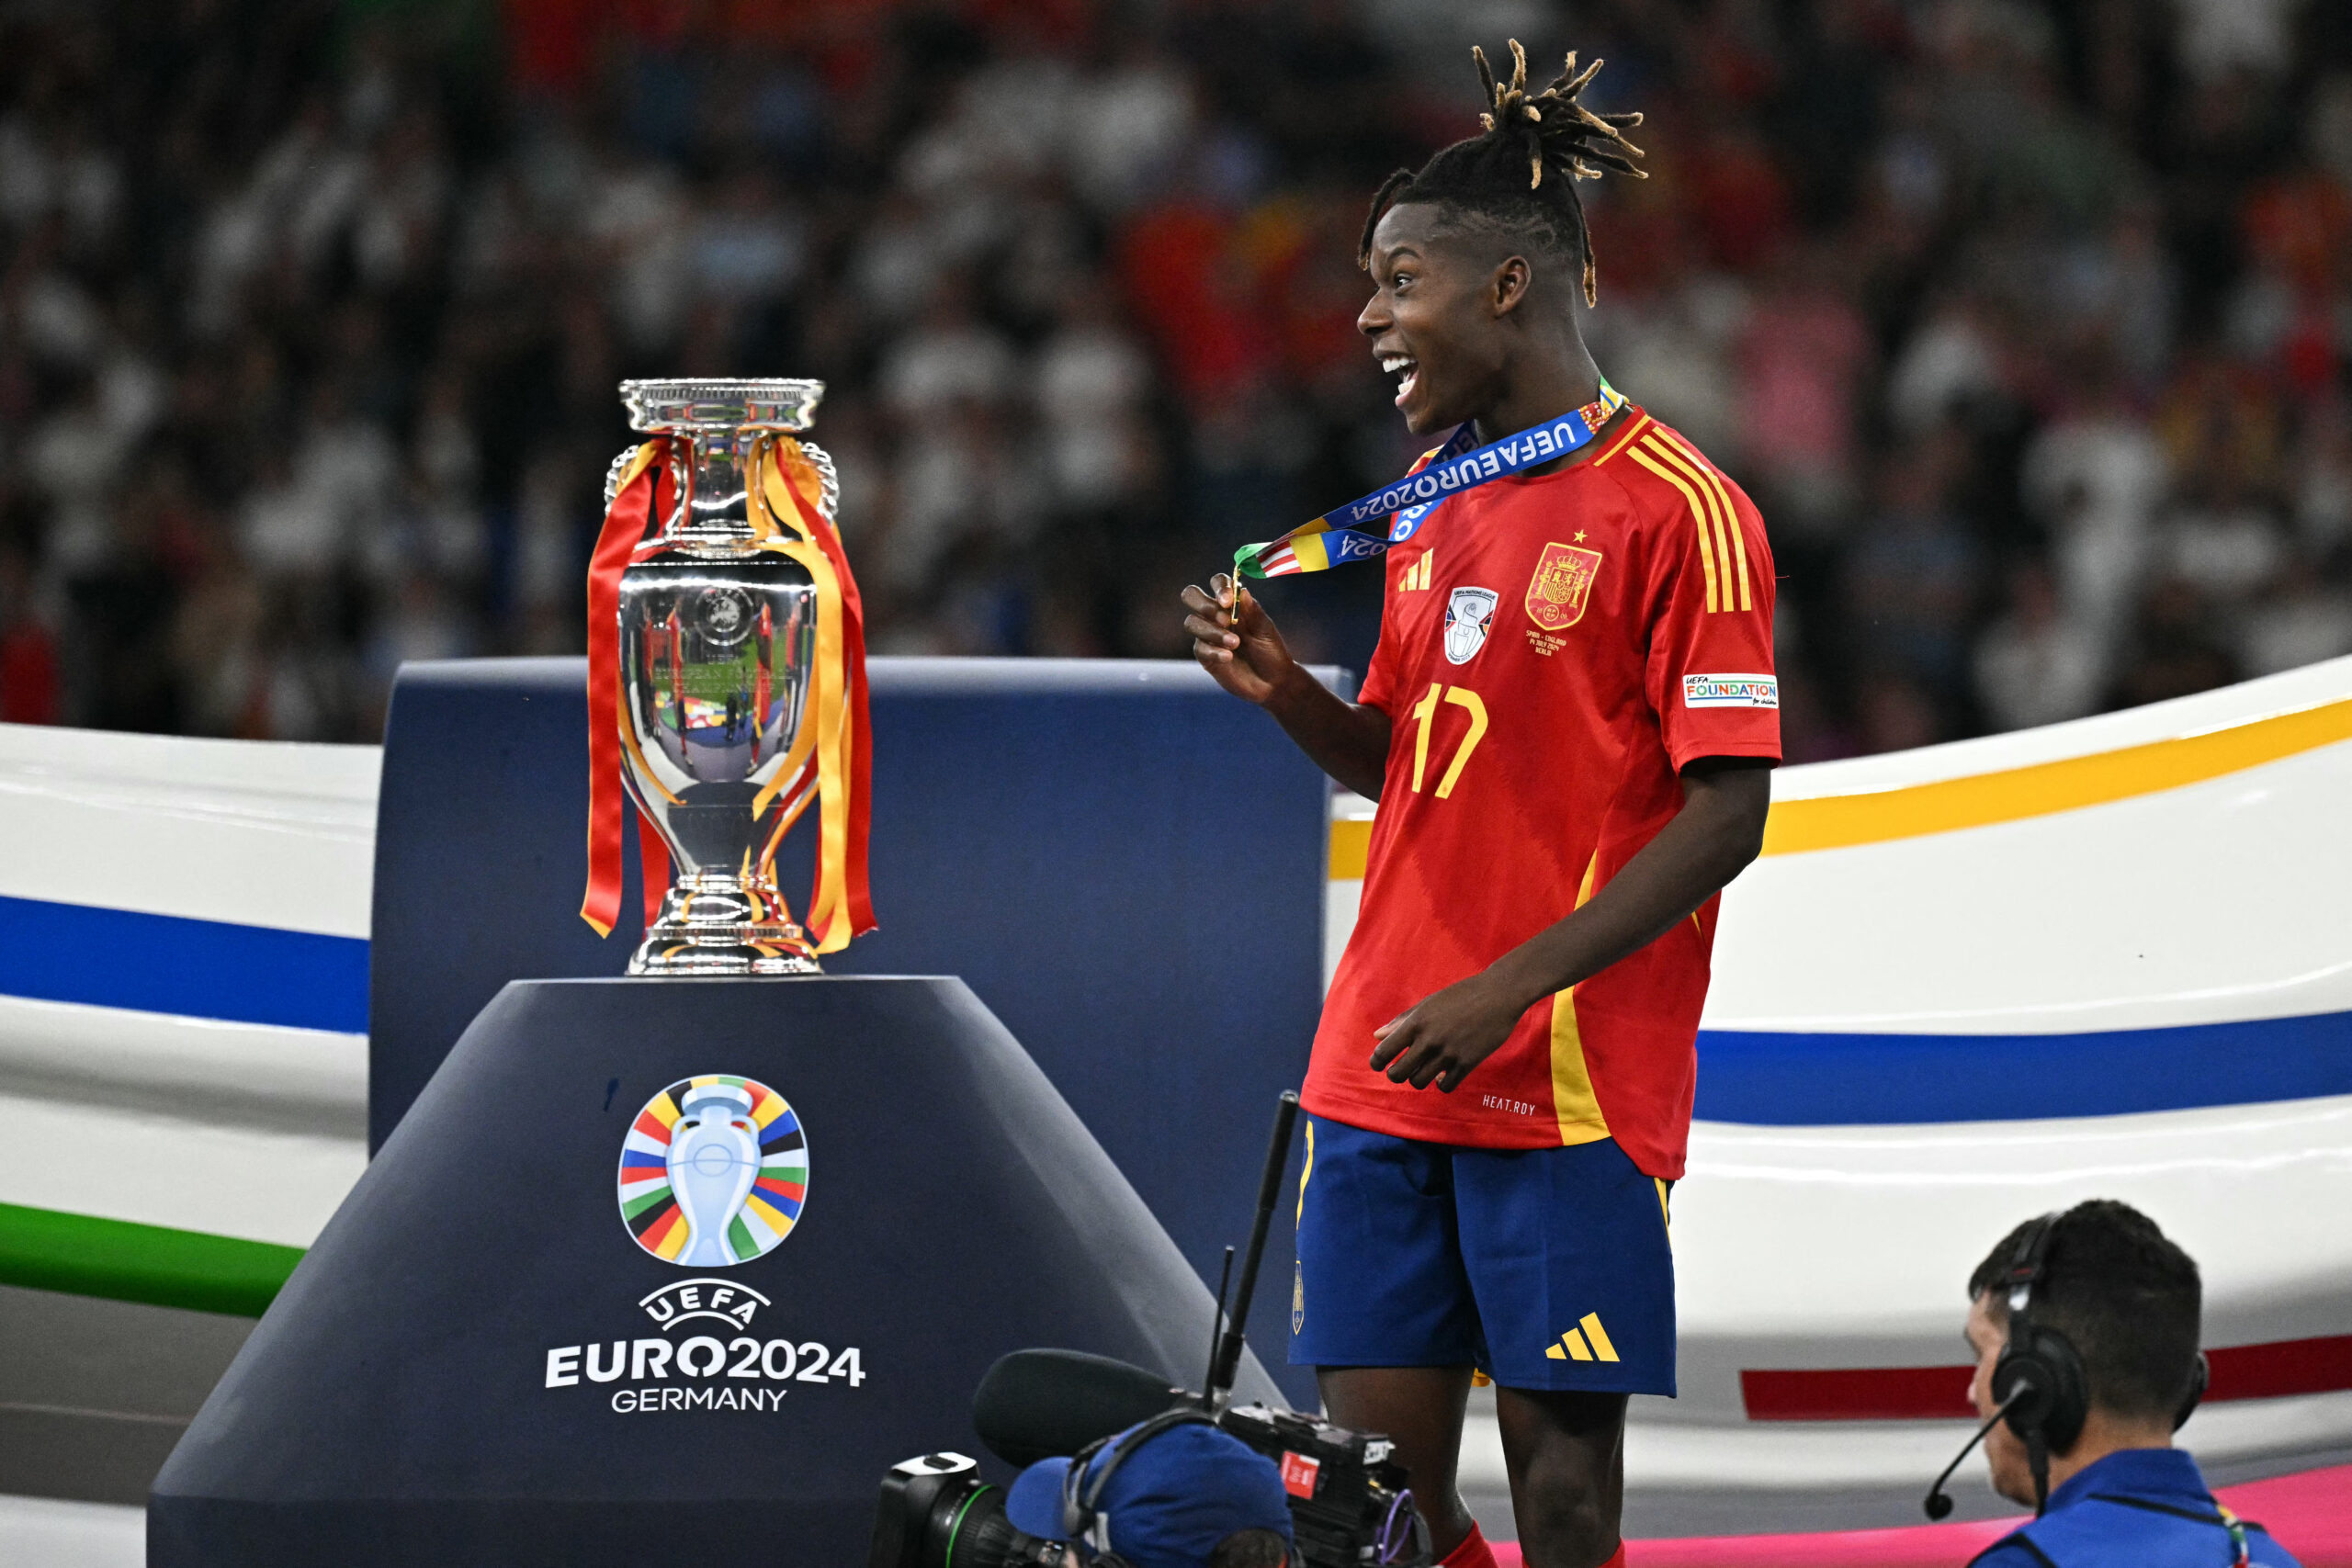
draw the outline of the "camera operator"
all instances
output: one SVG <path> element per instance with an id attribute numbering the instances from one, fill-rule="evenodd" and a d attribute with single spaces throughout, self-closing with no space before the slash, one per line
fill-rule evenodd
<path id="1" fill-rule="evenodd" d="M 1067 1543 L 1066 1568 L 1081 1564 L 1132 1568 L 1282 1568 L 1293 1560 L 1293 1528 L 1288 1498 L 1276 1463 L 1201 1417 L 1175 1420 L 1163 1416 L 1136 1425 L 1072 1458 L 1053 1458 L 1030 1466 L 1016 1479 L 1006 1500 L 1006 1515 L 1012 1527 L 1033 1537 Z"/>
<path id="2" fill-rule="evenodd" d="M 2027 1222 L 1996 1246 L 1972 1275 L 1965 1335 L 1978 1359 L 1971 1393 L 1983 1418 L 1994 1487 L 2003 1497 L 2036 1507 L 2038 1517 L 1978 1555 L 1971 1568 L 2072 1568 L 2128 1562 L 2139 1568 L 2294 1567 L 2294 1560 L 2251 1522 L 2238 1520 L 2211 1496 L 2192 1458 L 2171 1442 L 2204 1392 L 2207 1369 L 2199 1349 L 2201 1285 L 2196 1263 L 2147 1217 L 2122 1202 L 2100 1200 Z M 1932 1516 L 1950 1509 L 1939 1482 L 1928 1505 Z"/>

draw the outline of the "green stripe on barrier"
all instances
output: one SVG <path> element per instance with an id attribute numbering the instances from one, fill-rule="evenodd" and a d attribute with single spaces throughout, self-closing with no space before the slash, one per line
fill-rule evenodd
<path id="1" fill-rule="evenodd" d="M 302 1248 L 0 1202 L 0 1284 L 252 1317 L 263 1314 L 305 1253 Z"/>

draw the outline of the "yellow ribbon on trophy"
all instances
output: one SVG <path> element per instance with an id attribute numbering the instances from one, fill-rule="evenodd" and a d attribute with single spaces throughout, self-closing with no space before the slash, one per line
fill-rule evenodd
<path id="1" fill-rule="evenodd" d="M 782 765 L 752 803 L 756 818 L 782 794 L 786 803 L 762 852 L 762 866 L 769 866 L 785 834 L 807 808 L 812 787 L 820 809 L 816 872 L 806 924 L 820 953 L 838 951 L 874 923 L 865 888 L 870 758 L 860 597 L 835 532 L 821 514 L 821 479 L 797 439 L 771 434 L 755 443 L 747 479 L 747 514 L 759 547 L 781 552 L 808 571 L 817 588 L 816 646 L 809 698 L 814 722 L 803 722 Z M 806 778 L 813 754 L 814 778 Z"/>

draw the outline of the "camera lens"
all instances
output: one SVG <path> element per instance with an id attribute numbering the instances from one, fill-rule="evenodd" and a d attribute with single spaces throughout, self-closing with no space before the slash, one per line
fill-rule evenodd
<path id="1" fill-rule="evenodd" d="M 1006 1492 L 988 1485 L 961 1500 L 949 1525 L 939 1560 L 940 1568 L 1003 1568 L 1020 1555 L 1030 1539 L 1012 1527 L 1006 1513 Z"/>
<path id="2" fill-rule="evenodd" d="M 884 1483 L 867 1568 L 1060 1568 L 1060 1548 L 1018 1531 L 1006 1516 L 1006 1491 L 979 1479 L 974 1461 L 959 1454 L 941 1453 L 909 1461 L 894 1468 Z"/>

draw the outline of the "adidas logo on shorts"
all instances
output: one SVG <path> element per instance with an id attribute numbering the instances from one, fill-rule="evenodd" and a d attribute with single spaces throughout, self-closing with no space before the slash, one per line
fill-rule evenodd
<path id="1" fill-rule="evenodd" d="M 1566 1360 L 1616 1362 L 1621 1359 L 1608 1337 L 1597 1314 L 1586 1314 L 1577 1326 L 1566 1331 L 1559 1341 L 1547 1347 L 1545 1354 L 1548 1359 Z"/>

